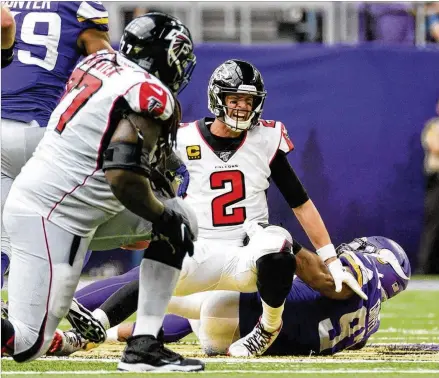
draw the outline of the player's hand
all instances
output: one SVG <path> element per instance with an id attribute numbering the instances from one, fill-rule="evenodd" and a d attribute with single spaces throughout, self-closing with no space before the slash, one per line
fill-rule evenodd
<path id="1" fill-rule="evenodd" d="M 359 284 L 352 274 L 345 269 L 342 265 L 340 259 L 336 259 L 328 264 L 327 265 L 329 271 L 333 278 L 335 286 L 335 292 L 341 292 L 343 283 L 350 287 L 355 293 L 363 299 L 367 301 L 368 297 L 362 290 Z"/>
<path id="2" fill-rule="evenodd" d="M 178 252 L 187 253 L 192 257 L 194 250 L 194 243 L 193 245 L 194 235 L 191 230 L 189 220 L 181 214 L 165 206 L 164 211 L 159 220 L 153 224 L 153 234 L 155 234 L 154 238 L 164 239 L 168 241 L 171 246 Z"/>
<path id="3" fill-rule="evenodd" d="M 189 173 L 185 165 L 183 163 L 176 171 L 176 175 L 181 177 L 181 181 L 178 188 L 177 192 L 177 196 L 183 198 L 186 196 L 187 189 L 189 185 L 190 177 Z"/>

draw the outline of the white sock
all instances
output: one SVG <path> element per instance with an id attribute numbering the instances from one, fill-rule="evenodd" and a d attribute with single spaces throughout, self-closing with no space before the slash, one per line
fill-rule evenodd
<path id="1" fill-rule="evenodd" d="M 114 342 L 118 341 L 118 328 L 119 326 L 117 325 L 107 330 L 107 341 L 111 341 Z"/>
<path id="2" fill-rule="evenodd" d="M 136 324 L 133 332 L 133 336 L 142 335 L 150 335 L 157 336 L 162 326 L 166 310 L 175 288 L 180 274 L 180 270 L 162 263 L 143 258 L 140 266 L 139 285 L 139 293 L 137 317 Z"/>
<path id="3" fill-rule="evenodd" d="M 274 308 L 268 305 L 261 299 L 262 303 L 263 313 L 262 312 L 261 322 L 265 330 L 269 332 L 273 332 L 279 328 L 282 322 L 282 316 L 284 309 L 284 305 L 285 301 L 280 307 Z"/>
<path id="4" fill-rule="evenodd" d="M 101 322 L 105 329 L 106 330 L 108 330 L 110 327 L 110 323 L 107 315 L 104 311 L 99 308 L 96 308 L 92 313 L 95 318 Z"/>

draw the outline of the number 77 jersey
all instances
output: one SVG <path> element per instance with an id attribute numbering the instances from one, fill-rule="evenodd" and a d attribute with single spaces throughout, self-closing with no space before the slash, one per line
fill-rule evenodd
<path id="1" fill-rule="evenodd" d="M 159 80 L 120 55 L 103 51 L 86 58 L 76 67 L 67 83 L 65 93 L 52 114 L 45 133 L 32 158 L 28 161 L 15 181 L 10 196 L 14 192 L 20 201 L 45 218 L 73 234 L 85 237 L 91 235 L 98 226 L 125 209 L 113 194 L 102 170 L 103 155 L 117 126 L 124 115 L 133 112 L 164 121 L 168 120 L 174 112 L 175 100 L 168 88 Z"/>
<path id="2" fill-rule="evenodd" d="M 190 180 L 185 199 L 193 208 L 197 215 L 199 226 L 199 238 L 225 240 L 237 245 L 241 245 L 245 237 L 245 232 L 242 226 L 246 219 L 261 222 L 268 222 L 269 215 L 266 194 L 269 184 L 269 178 L 271 174 L 270 164 L 279 149 L 287 153 L 292 150 L 293 146 L 287 135 L 284 125 L 280 122 L 261 120 L 257 126 L 237 138 L 220 138 L 211 134 L 209 128 L 214 119 L 205 118 L 198 121 L 181 125 L 178 132 L 177 141 L 177 153 L 188 169 L 190 176 Z"/>

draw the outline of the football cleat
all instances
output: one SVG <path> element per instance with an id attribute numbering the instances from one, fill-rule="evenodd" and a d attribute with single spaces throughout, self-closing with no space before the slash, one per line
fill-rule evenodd
<path id="1" fill-rule="evenodd" d="M 82 338 L 80 334 L 74 330 L 71 330 L 64 332 L 61 330 L 57 329 L 53 338 L 52 343 L 48 350 L 47 355 L 60 356 L 68 356 L 76 352 L 81 350 L 85 350 L 87 344 L 86 340 Z"/>
<path id="2" fill-rule="evenodd" d="M 265 331 L 260 318 L 258 322 L 254 328 L 249 334 L 233 343 L 229 348 L 227 353 L 229 356 L 240 357 L 254 357 L 263 355 L 276 339 L 281 331 L 282 325 L 276 330 L 272 332 Z"/>
<path id="3" fill-rule="evenodd" d="M 105 342 L 106 338 L 106 331 L 104 327 L 100 321 L 94 317 L 92 313 L 74 299 L 73 300 L 70 309 L 66 318 L 70 322 L 72 326 L 84 339 L 97 343 L 101 343 Z"/>
<path id="4" fill-rule="evenodd" d="M 187 359 L 176 353 L 164 347 L 163 343 L 156 338 L 150 335 L 139 335 L 128 338 L 126 347 L 121 360 L 118 365 L 118 370 L 132 372 L 161 371 L 173 371 L 188 372 L 204 370 L 204 362 L 194 359 Z"/>

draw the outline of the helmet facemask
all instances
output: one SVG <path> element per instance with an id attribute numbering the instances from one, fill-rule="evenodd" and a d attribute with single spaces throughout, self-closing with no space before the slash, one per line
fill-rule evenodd
<path id="1" fill-rule="evenodd" d="M 149 13 L 134 20 L 126 27 L 122 37 L 119 51 L 126 58 L 162 81 L 175 94 L 179 93 L 185 88 L 189 81 L 196 64 L 196 58 L 193 52 L 193 43 L 188 29 L 179 21 L 173 17 L 158 13 Z"/>
<path id="2" fill-rule="evenodd" d="M 174 84 L 170 86 L 171 90 L 175 93 L 180 93 L 188 84 L 196 64 L 196 58 L 193 52 L 193 46 L 191 41 L 184 33 L 176 33 L 172 38 L 168 51 L 167 63 L 169 67 L 173 67 L 176 72 L 172 81 Z"/>
<path id="3" fill-rule="evenodd" d="M 266 92 L 258 92 L 254 87 L 247 89 L 240 88 L 236 91 L 230 91 L 230 89 L 217 86 L 213 89 L 214 93 L 217 92 L 216 99 L 216 105 L 214 109 L 214 114 L 228 127 L 234 131 L 244 131 L 252 128 L 257 124 L 262 113 L 263 104 L 265 100 Z M 239 95 L 251 95 L 253 98 L 252 110 L 250 111 L 243 109 L 228 107 L 226 103 L 226 97 L 234 94 Z M 233 118 L 229 116 L 230 111 L 243 112 L 249 113 L 247 118 L 244 120 L 240 120 L 237 118 Z M 243 85 L 239 87 L 245 87 Z"/>
<path id="4" fill-rule="evenodd" d="M 401 246 L 392 240 L 387 238 L 377 236 L 354 239 L 351 243 L 340 245 L 337 249 L 337 255 L 345 251 L 360 252 L 375 265 L 377 269 L 381 286 L 382 299 L 386 300 L 391 298 L 400 292 L 405 290 L 411 277 L 411 270 L 408 258 Z"/>
<path id="5" fill-rule="evenodd" d="M 243 131 L 248 130 L 257 125 L 262 112 L 266 94 L 261 74 L 254 66 L 247 62 L 234 59 L 225 62 L 214 71 L 209 82 L 208 91 L 208 105 L 211 112 L 228 127 L 234 131 Z M 233 107 L 228 107 L 226 103 L 226 97 L 232 95 L 251 95 L 253 99 L 252 109 L 250 111 Z M 234 110 L 239 111 L 245 111 L 250 114 L 244 119 L 235 118 L 229 115 Z"/>

